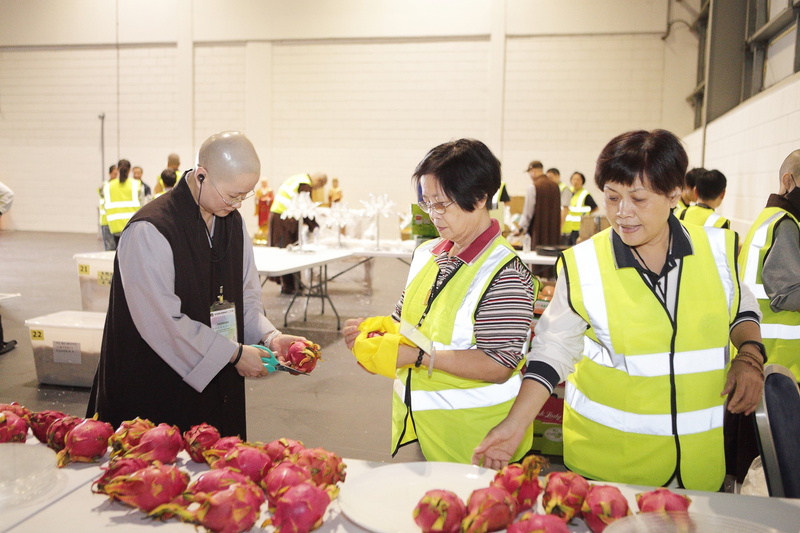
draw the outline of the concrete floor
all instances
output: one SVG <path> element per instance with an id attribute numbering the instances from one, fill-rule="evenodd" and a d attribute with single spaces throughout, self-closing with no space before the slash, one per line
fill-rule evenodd
<path id="1" fill-rule="evenodd" d="M 303 306 L 296 302 L 289 317 L 289 327 L 283 327 L 283 313 L 291 298 L 280 294 L 280 285 L 269 282 L 263 287 L 263 300 L 267 316 L 283 331 L 304 336 L 322 345 L 323 359 L 310 378 L 279 373 L 260 380 L 247 380 L 248 433 L 251 440 L 269 441 L 281 437 L 297 438 L 309 446 L 322 446 L 343 456 L 376 461 L 390 461 L 390 414 L 391 380 L 371 375 L 358 367 L 352 354 L 345 346 L 330 307 L 321 316 L 319 301 L 310 301 L 308 321 L 303 323 Z M 0 403 L 16 401 L 33 410 L 55 409 L 84 417 L 89 390 L 84 388 L 43 385 L 38 383 L 26 319 L 61 311 L 81 309 L 81 293 L 74 253 L 102 251 L 102 243 L 95 235 L 58 233 L 1 231 L 0 237 L 0 293 L 21 293 L 20 297 L 0 300 L 5 339 L 18 340 L 17 348 L 0 357 Z M 396 259 L 379 258 L 375 260 L 373 289 L 369 295 L 363 283 L 365 267 L 359 266 L 330 283 L 329 291 L 343 322 L 346 318 L 390 313 L 403 288 L 408 266 Z M 338 262 L 329 267 L 330 276 L 351 266 L 355 262 Z"/>

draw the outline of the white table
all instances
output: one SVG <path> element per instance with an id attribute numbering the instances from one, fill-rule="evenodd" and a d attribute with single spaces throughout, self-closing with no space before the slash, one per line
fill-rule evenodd
<path id="1" fill-rule="evenodd" d="M 263 284 L 268 278 L 290 274 L 295 275 L 299 283 L 301 271 L 318 269 L 319 273 L 316 282 L 312 273 L 309 284 L 303 288 L 303 292 L 296 292 L 286 310 L 284 316 L 284 326 L 288 326 L 288 313 L 299 296 L 305 296 L 304 323 L 307 319 L 308 302 L 312 298 L 320 298 L 322 309 L 324 315 L 326 299 L 330 305 L 337 319 L 337 330 L 340 329 L 340 318 L 329 295 L 327 284 L 329 280 L 327 270 L 329 263 L 348 258 L 353 255 L 350 251 L 342 249 L 320 249 L 312 250 L 306 247 L 303 251 L 285 248 L 253 246 L 256 267 Z"/>
<path id="2" fill-rule="evenodd" d="M 554 265 L 559 257 L 557 256 L 541 255 L 536 253 L 535 251 L 523 252 L 525 251 L 517 251 L 518 255 L 523 262 L 528 265 Z"/>
<path id="3" fill-rule="evenodd" d="M 147 532 L 149 527 L 167 532 L 192 533 L 196 530 L 190 525 L 173 520 L 158 523 L 147 519 L 144 514 L 128 506 L 91 492 L 91 483 L 101 475 L 100 465 L 71 464 L 59 471 L 67 480 L 61 488 L 37 503 L 0 513 L 0 533 L 11 532 L 18 533 L 64 531 L 84 531 Z M 781 532 L 796 533 L 800 527 L 800 500 L 692 491 L 675 490 L 689 495 L 693 500 L 689 512 L 701 514 L 715 514 L 745 520 L 774 528 Z M 316 531 L 323 533 L 366 532 L 358 526 L 341 513 L 338 503 L 335 499 L 329 507 L 323 525 Z M 345 458 L 348 481 L 385 464 Z M 209 467 L 190 461 L 185 452 L 180 452 L 178 466 L 195 476 Z M 635 509 L 635 494 L 651 488 L 617 484 L 631 506 Z M 581 520 L 575 520 L 569 530 L 587 533 L 588 529 Z M 269 516 L 264 504 L 262 515 L 255 527 Z M 273 529 L 269 527 L 263 531 L 271 533 Z"/>

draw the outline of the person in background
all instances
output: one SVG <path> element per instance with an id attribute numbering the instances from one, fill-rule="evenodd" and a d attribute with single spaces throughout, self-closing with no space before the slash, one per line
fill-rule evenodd
<path id="1" fill-rule="evenodd" d="M 14 193 L 8 186 L 1 182 L 0 183 L 0 220 L 3 214 L 7 213 L 13 203 L 14 197 Z M 14 340 L 4 341 L 4 338 L 2 324 L 2 317 L 0 317 L 0 355 L 4 354 L 14 349 L 18 341 Z"/>
<path id="2" fill-rule="evenodd" d="M 105 185 L 112 180 L 117 178 L 119 174 L 118 169 L 116 165 L 110 165 L 108 172 L 108 177 L 102 186 L 98 189 L 99 203 L 98 211 L 101 234 L 104 246 L 104 250 L 108 251 L 112 251 L 116 249 L 116 242 L 109 228 L 105 209 L 104 190 Z"/>
<path id="3" fill-rule="evenodd" d="M 536 202 L 536 192 L 535 182 L 539 177 L 544 176 L 542 161 L 534 160 L 530 162 L 526 171 L 529 175 L 531 182 L 527 188 L 520 219 L 518 223 L 518 228 L 514 235 L 522 235 L 527 234 L 532 225 L 535 214 Z"/>
<path id="4" fill-rule="evenodd" d="M 180 156 L 176 153 L 172 153 L 168 155 L 167 167 L 165 168 L 174 171 L 176 175 L 176 179 L 179 180 L 181 176 L 180 171 Z M 164 191 L 165 185 L 159 176 L 153 189 L 153 194 L 155 195 Z"/>
<path id="5" fill-rule="evenodd" d="M 471 139 L 461 139 L 434 147 L 417 166 L 412 180 L 422 186 L 421 208 L 429 214 L 441 237 L 424 242 L 414 252 L 405 289 L 391 317 L 354 318 L 345 322 L 345 341 L 363 367 L 395 380 L 392 402 L 392 449 L 394 455 L 403 447 L 418 443 L 410 452 L 431 461 L 470 462 L 472 451 L 486 432 L 506 415 L 520 387 L 519 367 L 533 315 L 533 305 L 539 285 L 502 235 L 498 221 L 489 217 L 488 204 L 500 185 L 500 163 L 484 143 Z M 532 447 L 532 417 L 512 457 L 519 459 Z M 380 351 L 372 353 L 375 342 L 380 343 Z"/>
<path id="6" fill-rule="evenodd" d="M 131 168 L 129 160 L 122 159 L 118 163 L 119 176 L 106 183 L 103 188 L 103 197 L 106 217 L 109 229 L 115 241 L 115 246 L 118 245 L 120 236 L 127 223 L 138 209 L 143 205 L 144 197 L 144 192 L 140 181 L 135 179 L 128 179 Z"/>
<path id="7" fill-rule="evenodd" d="M 328 201 L 329 205 L 333 205 L 334 203 L 341 202 L 343 198 L 343 192 L 339 185 L 339 181 L 338 178 L 333 178 L 331 187 L 328 191 Z"/>
<path id="8" fill-rule="evenodd" d="M 730 220 L 714 212 L 720 206 L 725 196 L 727 181 L 725 176 L 719 170 L 707 170 L 697 177 L 695 183 L 696 203 L 680 211 L 676 216 L 685 222 L 712 227 L 730 229 Z"/>
<path id="9" fill-rule="evenodd" d="M 261 288 L 246 227 L 238 210 L 244 200 L 252 195 L 260 173 L 260 161 L 251 142 L 240 132 L 223 132 L 210 136 L 199 148 L 196 167 L 168 194 L 161 195 L 137 212 L 123 231 L 116 255 L 100 359 L 86 413 L 117 426 L 123 421 L 139 416 L 155 423 L 175 424 L 183 431 L 203 422 L 213 425 L 225 436 L 237 435 L 246 441 L 245 377 L 264 377 L 267 373 L 257 343 L 269 347 L 282 361 L 292 342 L 302 338 L 280 333 L 265 316 L 261 298 Z"/>
<path id="10" fill-rule="evenodd" d="M 143 171 L 142 167 L 136 166 L 131 169 L 133 178 L 140 181 L 143 188 L 144 202 L 148 202 L 153 197 L 152 192 L 150 186 L 142 180 Z"/>
<path id="11" fill-rule="evenodd" d="M 563 243 L 570 246 L 576 244 L 580 233 L 581 220 L 583 216 L 588 215 L 595 212 L 598 207 L 590 193 L 584 188 L 585 182 L 585 176 L 579 172 L 574 172 L 570 178 L 571 188 L 573 192 L 562 227 L 562 237 Z"/>
<path id="12" fill-rule="evenodd" d="M 650 486 L 674 486 L 695 490 L 718 491 L 726 475 L 723 430 L 723 412 L 752 413 L 761 399 L 764 357 L 760 348 L 759 309 L 751 292 L 736 279 L 736 235 L 728 230 L 681 224 L 672 214 L 682 187 L 688 158 L 679 138 L 665 130 L 639 131 L 624 132 L 605 145 L 596 162 L 595 183 L 604 196 L 606 211 L 611 227 L 562 252 L 554 296 L 536 326 L 523 385 L 507 418 L 493 429 L 476 449 L 472 462 L 493 468 L 505 466 L 524 437 L 527 424 L 537 415 L 557 384 L 567 379 L 563 420 L 564 462 L 567 468 L 591 480 Z M 731 342 L 739 352 L 731 359 Z"/>
<path id="13" fill-rule="evenodd" d="M 559 228 L 559 235 L 566 216 L 568 212 L 569 203 L 573 194 L 573 190 L 571 186 L 561 181 L 559 168 L 552 168 L 547 170 L 546 174 L 554 183 L 558 185 L 560 193 L 561 216 Z"/>
<path id="14" fill-rule="evenodd" d="M 299 174 L 291 177 L 284 181 L 278 189 L 270 210 L 269 229 L 269 246 L 285 248 L 297 242 L 299 238 L 299 226 L 297 220 L 290 218 L 282 219 L 281 215 L 291 204 L 294 197 L 301 193 L 310 193 L 314 190 L 322 190 L 327 182 L 327 175 L 323 173 L 315 173 L 313 174 Z M 287 274 L 274 281 L 280 281 L 282 287 L 281 294 L 295 294 L 299 288 L 296 284 L 296 280 L 294 274 Z M 306 218 L 303 221 L 310 231 L 314 231 L 319 225 L 315 220 Z"/>
<path id="15" fill-rule="evenodd" d="M 697 199 L 695 188 L 697 178 L 705 173 L 706 169 L 699 167 L 690 170 L 686 173 L 684 182 L 682 189 L 681 196 L 674 210 L 674 215 L 679 216 L 681 212 L 694 203 Z"/>
<path id="16" fill-rule="evenodd" d="M 169 169 L 165 169 L 159 177 L 163 187 L 162 191 L 154 194 L 154 198 L 158 197 L 173 189 L 176 183 L 178 178 L 174 170 Z"/>

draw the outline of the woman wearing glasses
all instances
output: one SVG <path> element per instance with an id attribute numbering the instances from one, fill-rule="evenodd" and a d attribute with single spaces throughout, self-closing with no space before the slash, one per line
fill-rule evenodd
<path id="1" fill-rule="evenodd" d="M 237 208 L 251 195 L 260 175 L 260 161 L 250 141 L 239 132 L 225 132 L 211 136 L 200 148 L 197 166 L 183 177 L 169 194 L 158 197 L 137 212 L 123 231 L 117 252 L 99 365 L 91 392 L 87 416 L 99 413 L 99 418 L 114 425 L 138 417 L 178 426 L 183 431 L 203 422 L 213 425 L 224 435 L 246 437 L 244 377 L 260 377 L 268 373 L 260 360 L 263 352 L 250 344 L 263 343 L 282 357 L 296 337 L 281 334 L 263 314 L 260 286 L 249 238 Z"/>
<path id="2" fill-rule="evenodd" d="M 518 369 L 523 359 L 523 348 L 529 332 L 538 284 L 502 235 L 498 221 L 489 217 L 488 202 L 501 184 L 500 162 L 483 143 L 468 138 L 437 146 L 429 152 L 415 170 L 412 180 L 422 188 L 420 207 L 428 213 L 440 236 L 419 246 L 414 253 L 406 286 L 392 316 L 347 320 L 344 331 L 346 343 L 367 370 L 394 378 L 392 453 L 413 442 L 426 460 L 470 463 L 473 449 L 490 429 L 506 416 L 520 388 L 521 378 Z M 515 451 L 514 458 L 521 458 L 532 446 L 532 424 L 527 425 L 526 436 Z"/>

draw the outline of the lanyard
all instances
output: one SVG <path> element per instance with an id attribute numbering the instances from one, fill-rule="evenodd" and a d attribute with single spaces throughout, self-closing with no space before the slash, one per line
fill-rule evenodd
<path id="1" fill-rule="evenodd" d="M 415 328 L 420 328 L 425 319 L 435 299 L 442 291 L 446 285 L 455 275 L 464 263 L 460 259 L 455 268 L 440 282 L 438 273 L 433 285 L 429 291 L 426 306 Z"/>

